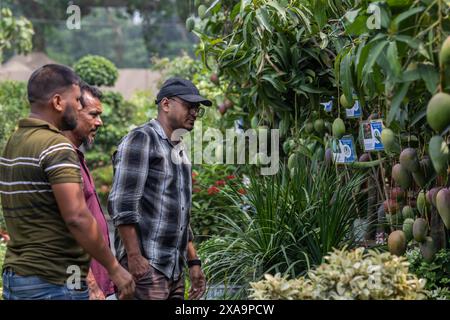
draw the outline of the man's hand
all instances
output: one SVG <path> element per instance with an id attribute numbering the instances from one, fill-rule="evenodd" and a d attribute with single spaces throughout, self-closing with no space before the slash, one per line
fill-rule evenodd
<path id="1" fill-rule="evenodd" d="M 109 274 L 111 279 L 118 289 L 119 297 L 120 300 L 126 299 L 130 299 L 134 298 L 135 284 L 132 277 L 130 273 L 124 269 L 121 265 L 117 263 L 113 270 Z"/>
<path id="2" fill-rule="evenodd" d="M 134 255 L 128 256 L 128 269 L 136 282 L 138 280 L 147 273 L 150 267 L 148 260 L 145 258 L 140 254 L 136 254 Z"/>
<path id="3" fill-rule="evenodd" d="M 189 291 L 189 299 L 192 300 L 196 300 L 201 298 L 205 292 L 206 288 L 206 282 L 204 274 L 200 266 L 196 265 L 193 265 L 189 270 L 190 279 L 191 283 L 191 287 Z"/>
<path id="4" fill-rule="evenodd" d="M 95 279 L 91 269 L 89 269 L 89 272 L 87 278 L 86 278 L 89 290 L 89 300 L 105 300 L 105 297 L 102 291 L 99 287 Z"/>

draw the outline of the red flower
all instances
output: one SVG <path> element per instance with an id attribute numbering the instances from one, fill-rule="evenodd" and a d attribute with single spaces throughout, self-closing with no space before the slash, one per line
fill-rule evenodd
<path id="1" fill-rule="evenodd" d="M 193 179 L 198 176 L 198 173 L 194 171 L 192 173 L 192 177 Z"/>
<path id="2" fill-rule="evenodd" d="M 228 175 L 226 178 L 226 179 L 231 180 L 235 179 L 237 177 L 233 175 Z"/>
<path id="3" fill-rule="evenodd" d="M 210 186 L 212 187 L 208 188 L 208 195 L 212 195 L 217 193 L 220 192 L 220 189 L 215 186 Z"/>
<path id="4" fill-rule="evenodd" d="M 217 180 L 215 183 L 216 186 L 223 186 L 227 183 L 223 180 Z"/>
<path id="5" fill-rule="evenodd" d="M 9 242 L 10 238 L 7 232 L 0 231 L 0 240 L 2 239 L 7 242 L 8 240 Z"/>
<path id="6" fill-rule="evenodd" d="M 238 191 L 238 193 L 242 194 L 240 195 L 245 195 L 247 193 L 245 189 L 244 188 L 240 188 Z"/>
<path id="7" fill-rule="evenodd" d="M 192 178 L 192 184 L 195 184 L 197 181 L 195 178 Z"/>
<path id="8" fill-rule="evenodd" d="M 201 192 L 201 189 L 197 187 L 193 188 L 192 192 L 194 193 L 198 193 Z"/>

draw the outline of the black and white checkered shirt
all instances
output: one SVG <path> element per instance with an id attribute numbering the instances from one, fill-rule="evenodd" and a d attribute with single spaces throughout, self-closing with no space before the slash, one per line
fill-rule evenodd
<path id="1" fill-rule="evenodd" d="M 151 265 L 169 278 L 178 279 L 187 260 L 187 245 L 193 238 L 189 223 L 190 216 L 192 183 L 191 176 L 191 165 L 182 147 L 182 143 L 173 145 L 166 135 L 160 123 L 156 120 L 152 120 L 144 125 L 134 129 L 121 140 L 117 152 L 113 155 L 114 179 L 108 202 L 108 210 L 116 227 L 115 238 L 116 256 L 120 260 L 127 254 L 118 232 L 117 226 L 128 224 L 136 224 L 142 254 L 149 260 Z"/>

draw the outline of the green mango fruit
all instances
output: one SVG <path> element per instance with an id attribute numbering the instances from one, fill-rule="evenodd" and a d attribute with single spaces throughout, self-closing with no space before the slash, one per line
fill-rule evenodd
<path id="1" fill-rule="evenodd" d="M 419 171 L 420 167 L 420 165 L 417 154 L 416 150 L 413 148 L 406 148 L 401 152 L 399 160 L 400 164 L 407 170 L 411 172 L 411 173 Z"/>
<path id="2" fill-rule="evenodd" d="M 351 108 L 352 106 L 350 102 L 349 102 L 344 94 L 343 93 L 340 97 L 340 102 L 341 106 L 343 106 L 345 108 Z"/>
<path id="3" fill-rule="evenodd" d="M 323 134 L 325 130 L 325 124 L 323 119 L 316 119 L 314 123 L 314 130 L 319 134 Z"/>
<path id="4" fill-rule="evenodd" d="M 450 95 L 446 93 L 440 92 L 432 97 L 429 102 L 427 108 L 426 113 L 427 121 L 431 128 L 439 133 L 443 131 L 446 127 L 450 125 Z"/>
<path id="5" fill-rule="evenodd" d="M 341 118 L 337 118 L 333 121 L 332 128 L 332 133 L 335 138 L 339 139 L 344 135 L 346 130 L 344 122 Z"/>
<path id="6" fill-rule="evenodd" d="M 419 192 L 416 203 L 417 208 L 422 216 L 425 216 L 428 211 L 428 205 L 426 199 L 426 194 L 423 190 Z"/>
<path id="7" fill-rule="evenodd" d="M 405 190 L 406 190 L 411 186 L 412 182 L 412 177 L 409 171 L 404 168 L 401 164 L 396 164 L 392 169 L 392 177 L 397 184 Z"/>
<path id="8" fill-rule="evenodd" d="M 449 156 L 449 150 L 448 146 L 441 136 L 433 136 L 429 143 L 429 155 L 432 163 L 436 172 L 440 175 L 444 175 L 447 171 Z"/>
<path id="9" fill-rule="evenodd" d="M 403 219 L 414 219 L 415 215 L 414 214 L 414 210 L 411 206 L 407 205 L 403 207 L 402 211 L 402 215 Z"/>
<path id="10" fill-rule="evenodd" d="M 438 193 L 436 197 L 436 206 L 437 210 L 447 229 L 450 229 L 450 190 L 445 188 L 442 188 Z"/>
<path id="11" fill-rule="evenodd" d="M 406 241 L 408 242 L 413 239 L 413 228 L 414 220 L 410 218 L 408 218 L 404 220 L 402 229 L 406 237 Z"/>
<path id="12" fill-rule="evenodd" d="M 440 64 L 440 65 L 445 66 L 450 65 L 450 36 L 448 36 L 444 42 L 441 48 L 439 56 Z"/>
<path id="13" fill-rule="evenodd" d="M 314 124 L 311 122 L 307 122 L 305 125 L 305 129 L 306 133 L 311 134 L 314 130 Z"/>
<path id="14" fill-rule="evenodd" d="M 427 236 L 424 241 L 420 244 L 420 250 L 423 257 L 426 262 L 431 263 L 434 259 L 436 252 L 437 254 L 437 249 L 432 238 L 429 236 Z"/>
<path id="15" fill-rule="evenodd" d="M 416 241 L 421 243 L 425 241 L 427 235 L 428 229 L 428 224 L 426 220 L 422 218 L 418 218 L 414 221 L 413 228 L 413 236 Z"/>

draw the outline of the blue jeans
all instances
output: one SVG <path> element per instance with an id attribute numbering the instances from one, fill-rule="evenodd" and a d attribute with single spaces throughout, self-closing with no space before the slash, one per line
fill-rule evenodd
<path id="1" fill-rule="evenodd" d="M 87 284 L 82 284 L 80 290 L 69 289 L 67 286 L 53 284 L 45 281 L 41 278 L 36 276 L 20 276 L 16 274 L 11 270 L 5 270 L 3 273 L 3 299 L 6 300 L 89 300 L 89 294 Z"/>

